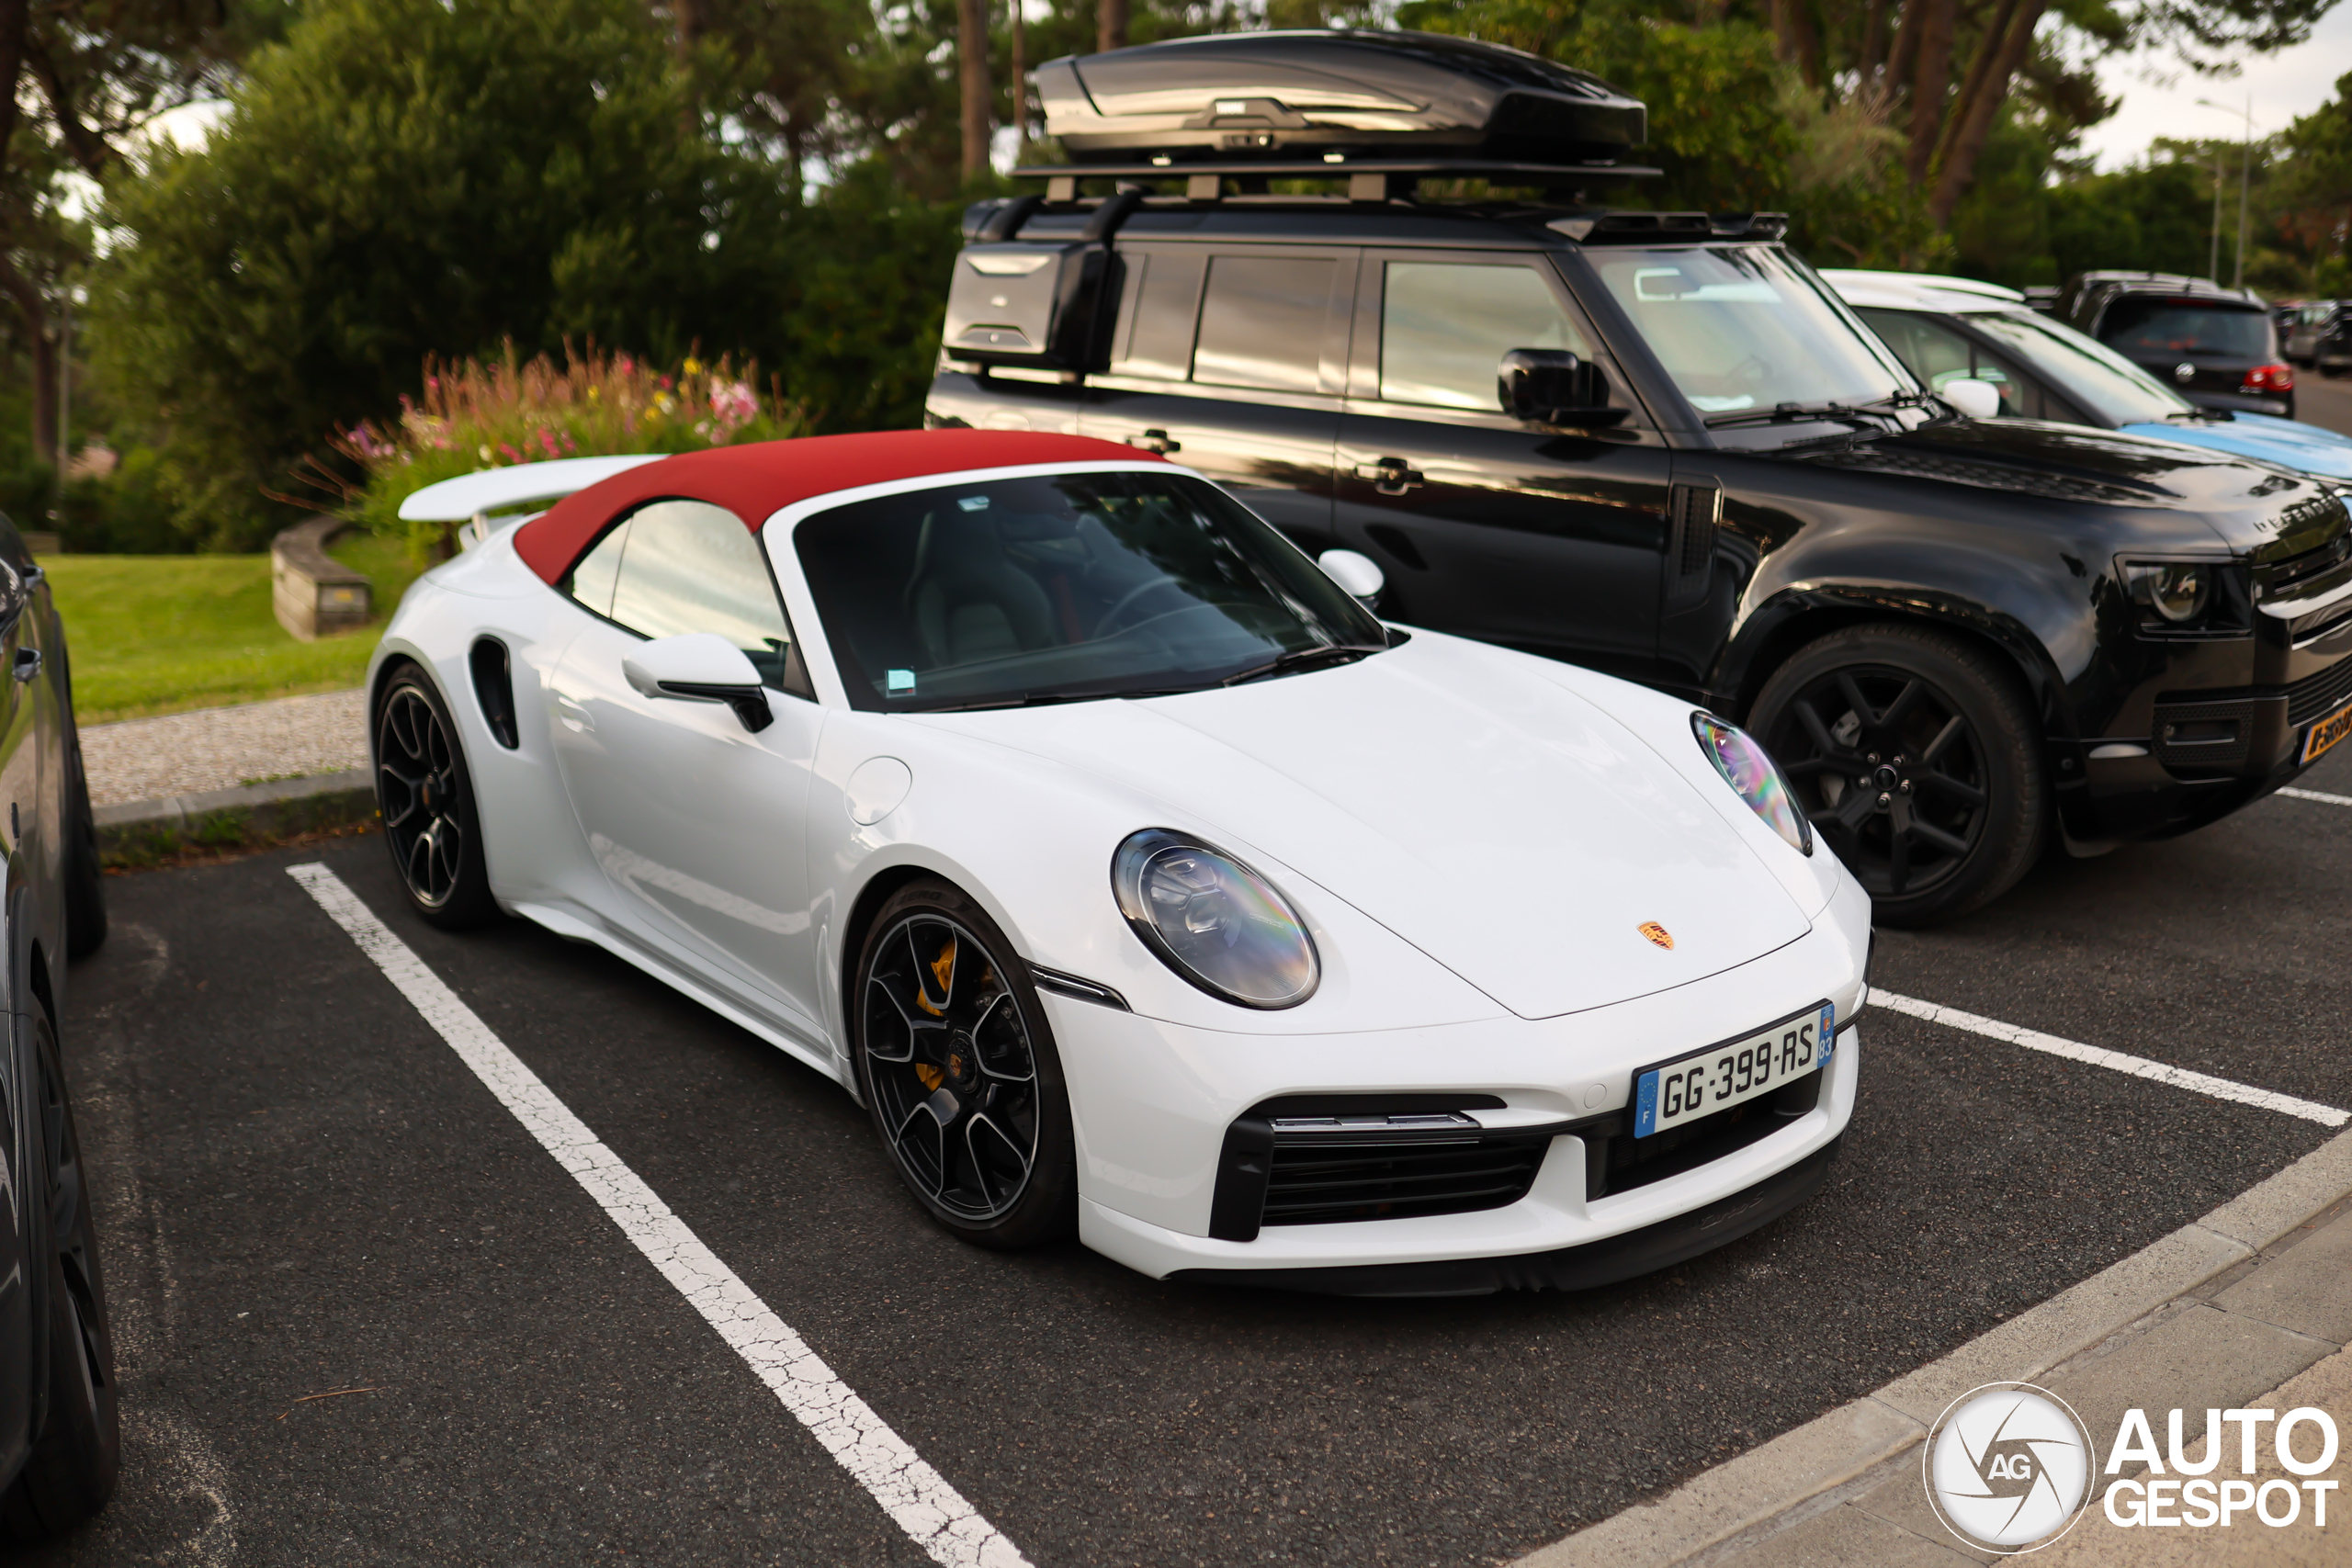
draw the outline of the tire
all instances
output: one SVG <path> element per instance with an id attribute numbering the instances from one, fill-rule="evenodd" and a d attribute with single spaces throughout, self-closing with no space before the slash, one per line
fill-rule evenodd
<path id="1" fill-rule="evenodd" d="M 115 1492 L 119 1474 L 120 1441 L 116 1370 L 85 1165 L 52 1029 L 38 1003 L 33 1019 L 40 1093 L 43 1168 L 47 1176 L 49 1320 L 46 1416 L 21 1471 L 0 1501 L 0 1521 L 17 1540 L 35 1540 L 71 1529 L 102 1509 Z"/>
<path id="2" fill-rule="evenodd" d="M 103 876 L 96 839 L 94 816 L 76 728 L 68 727 L 68 794 L 65 805 L 63 881 L 66 953 L 70 961 L 85 958 L 103 945 L 108 931 Z"/>
<path id="3" fill-rule="evenodd" d="M 857 1083 L 888 1156 L 908 1189 L 939 1225 L 966 1241 L 994 1248 L 1018 1248 L 1062 1239 L 1076 1232 L 1077 1177 L 1067 1089 L 1051 1033 L 1024 964 L 993 921 L 973 900 L 944 882 L 924 878 L 893 894 L 869 926 L 855 972 L 850 1017 Z"/>
<path id="4" fill-rule="evenodd" d="M 387 845 L 411 907 L 428 922 L 449 931 L 477 927 L 499 914 L 489 884 L 475 801 L 458 729 L 432 681 L 414 664 L 403 664 L 385 682 L 372 716 L 377 797 Z"/>
<path id="5" fill-rule="evenodd" d="M 1751 707 L 1751 729 L 1782 766 L 1817 831 L 1873 897 L 1875 921 L 1892 927 L 1925 926 L 1953 919 L 1996 897 L 2021 878 L 2041 849 L 2052 809 L 2041 747 L 2041 726 L 2018 678 L 1996 655 L 1946 632 L 1899 623 L 1850 627 L 1805 645 L 1771 674 Z"/>

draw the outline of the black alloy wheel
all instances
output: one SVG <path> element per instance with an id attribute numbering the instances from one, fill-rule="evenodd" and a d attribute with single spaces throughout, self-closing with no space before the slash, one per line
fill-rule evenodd
<path id="1" fill-rule="evenodd" d="M 85 1164 L 47 1010 L 37 1004 L 32 1019 L 48 1241 L 47 1415 L 21 1471 L 0 1501 L 0 1520 L 17 1540 L 34 1540 L 65 1530 L 95 1514 L 112 1497 L 119 1474 L 120 1444 L 116 1369 Z"/>
<path id="2" fill-rule="evenodd" d="M 992 921 L 969 898 L 945 885 L 922 881 L 893 895 L 869 928 L 856 977 L 853 1006 L 856 1077 L 881 1137 L 903 1181 L 942 1225 L 968 1241 L 1006 1248 L 1060 1238 L 1074 1229 L 1076 1179 L 1067 1094 L 1049 1032 L 1023 967 Z"/>
<path id="3" fill-rule="evenodd" d="M 415 665 L 404 665 L 385 684 L 374 722 L 377 798 L 387 843 L 412 905 L 426 920 L 447 929 L 464 929 L 492 919 L 497 911 L 489 886 L 469 777 L 455 728 L 437 693 Z"/>
<path id="4" fill-rule="evenodd" d="M 1947 634 L 1923 627 L 1888 625 L 1851 628 L 1810 643 L 1774 672 L 1754 704 L 1751 728 L 1781 764 L 1815 829 L 1871 896 L 1880 923 L 1915 927 L 1950 919 L 1996 897 L 2025 874 L 2041 844 L 2047 810 L 2035 717 L 2017 681 L 1986 652 Z"/>

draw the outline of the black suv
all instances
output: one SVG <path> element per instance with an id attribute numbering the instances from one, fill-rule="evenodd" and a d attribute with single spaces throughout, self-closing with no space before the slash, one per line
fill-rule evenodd
<path id="1" fill-rule="evenodd" d="M 2256 297 L 2199 278 L 2148 273 L 2094 272 L 2082 275 L 2065 289 L 2056 312 L 2060 318 L 2133 360 L 2202 407 L 2294 418 L 2294 375 L 2280 352 L 2271 312 Z"/>
<path id="2" fill-rule="evenodd" d="M 927 415 L 933 424 L 1086 433 L 1166 453 L 1227 486 L 1313 553 L 1344 547 L 1379 564 L 1386 618 L 1521 648 L 1636 679 L 1748 722 L 1786 766 L 1813 819 L 1894 923 L 1948 918 L 2007 887 L 2054 829 L 2078 852 L 2207 824 L 2293 777 L 2352 722 L 2352 536 L 2343 496 L 2321 480 L 2174 445 L 2034 422 L 1969 420 L 1928 392 L 1779 238 L 1780 221 L 1505 201 L 1425 203 L 1410 194 L 1421 175 L 1389 151 L 1351 164 L 1325 140 L 1315 157 L 1340 165 L 1349 195 L 1262 194 L 1311 164 L 1274 164 L 1265 179 L 1180 149 L 1163 161 L 1053 171 L 1051 195 L 972 208 Z M 1320 34 L 1325 76 L 1414 53 L 1413 34 Z M 1271 123 L 1316 116 L 1265 91 L 1216 99 Z M 1161 44 L 1043 67 L 1081 72 L 1181 47 Z M 1495 50 L 1504 72 L 1530 73 L 1529 57 Z M 1185 194 L 1146 195 L 1155 179 L 1182 179 Z M 1089 199 L 1089 176 L 1127 187 Z"/>

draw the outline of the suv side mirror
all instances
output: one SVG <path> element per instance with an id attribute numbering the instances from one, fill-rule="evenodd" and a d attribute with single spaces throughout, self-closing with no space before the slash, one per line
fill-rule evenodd
<path id="1" fill-rule="evenodd" d="M 774 722 L 774 714 L 757 670 L 741 649 L 717 633 L 694 633 L 650 640 L 623 658 L 623 672 L 630 686 L 647 697 L 727 703 L 749 732 L 757 733 Z"/>
<path id="2" fill-rule="evenodd" d="M 1498 400 L 1503 411 L 1523 420 L 1550 424 L 1607 424 L 1624 419 L 1629 410 L 1610 407 L 1608 384 L 1599 367 L 1569 351 L 1515 347 L 1500 356 L 1498 378 Z"/>

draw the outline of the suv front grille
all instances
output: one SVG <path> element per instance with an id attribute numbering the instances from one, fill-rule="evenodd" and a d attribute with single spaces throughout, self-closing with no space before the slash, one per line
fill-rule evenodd
<path id="1" fill-rule="evenodd" d="M 2352 530 L 2346 530 L 2323 546 L 2270 566 L 2260 578 L 2264 598 L 2283 597 L 2302 583 L 2330 572 L 2352 555 Z M 2332 512 L 2341 514 L 2346 508 L 2341 497 L 2328 496 L 2306 501 L 2289 510 L 2282 519 L 2282 532 L 2291 532 L 2320 519 L 2320 514 Z"/>
<path id="2" fill-rule="evenodd" d="M 2290 727 L 2300 726 L 2334 710 L 2352 697 L 2352 658 L 2346 658 L 2327 669 L 2286 688 Z"/>

